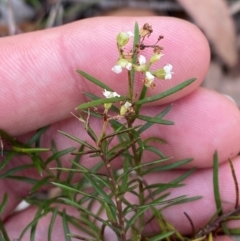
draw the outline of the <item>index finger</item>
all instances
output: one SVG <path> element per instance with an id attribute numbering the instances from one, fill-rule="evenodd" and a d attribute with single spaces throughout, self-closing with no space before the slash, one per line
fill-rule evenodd
<path id="1" fill-rule="evenodd" d="M 0 44 L 0 79 L 1 88 L 0 90 L 1 128 L 13 135 L 19 135 L 49 124 L 69 117 L 69 112 L 82 102 L 86 101 L 83 91 L 89 91 L 95 94 L 99 93 L 99 88 L 90 83 L 76 73 L 75 69 L 80 69 L 100 79 L 121 94 L 126 94 L 127 88 L 127 77 L 123 75 L 117 75 L 111 71 L 117 60 L 118 56 L 116 48 L 116 36 L 118 32 L 132 30 L 136 19 L 129 17 L 105 18 L 95 18 L 77 22 L 60 27 L 1 39 Z M 140 26 L 147 22 L 153 26 L 154 30 L 152 39 L 156 39 L 159 34 L 163 34 L 165 38 L 161 42 L 165 55 L 161 61 L 162 66 L 168 63 L 172 64 L 175 73 L 171 81 L 158 81 L 157 86 L 150 94 L 156 94 L 176 85 L 192 77 L 198 77 L 196 81 L 185 89 L 158 102 L 160 104 L 171 102 L 193 91 L 202 81 L 207 70 L 209 62 L 209 49 L 207 41 L 201 32 L 194 25 L 179 19 L 160 17 L 142 17 L 137 19 Z M 142 80 L 136 85 L 136 92 L 140 90 L 142 84 Z"/>

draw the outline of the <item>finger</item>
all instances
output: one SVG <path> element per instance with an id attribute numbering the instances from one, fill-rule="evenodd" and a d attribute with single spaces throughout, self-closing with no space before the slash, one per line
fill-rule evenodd
<path id="1" fill-rule="evenodd" d="M 1 39 L 0 44 L 0 56 L 1 64 L 0 68 L 1 84 L 0 104 L 1 114 L 1 128 L 14 135 L 18 135 L 69 117 L 69 112 L 86 99 L 82 93 L 88 91 L 101 96 L 103 91 L 87 81 L 75 72 L 76 68 L 86 71 L 103 81 L 121 94 L 127 94 L 127 74 L 116 75 L 111 70 L 118 58 L 116 47 L 116 36 L 118 32 L 132 30 L 137 18 L 95 18 L 81 21 L 60 27 Z M 174 66 L 174 75 L 171 81 L 158 81 L 155 89 L 151 91 L 151 95 L 170 88 L 189 78 L 198 77 L 197 81 L 182 91 L 158 103 L 170 102 L 189 93 L 197 87 L 202 81 L 209 64 L 209 49 L 206 39 L 194 25 L 179 19 L 153 17 L 138 19 L 140 26 L 147 22 L 152 23 L 154 30 L 153 43 L 161 33 L 165 36 L 161 43 L 164 47 L 164 56 L 158 67 L 162 67 L 169 62 Z M 141 79 L 137 85 L 136 92 L 140 89 L 143 83 Z"/>
<path id="2" fill-rule="evenodd" d="M 189 197 L 198 196 L 203 196 L 200 200 L 189 203 L 181 204 L 169 207 L 163 211 L 164 217 L 180 232 L 185 235 L 187 234 L 191 234 L 192 230 L 190 225 L 184 214 L 185 211 L 193 221 L 196 232 L 205 226 L 216 212 L 217 210 L 215 204 L 212 177 L 212 169 L 203 169 L 197 171 L 193 174 L 188 179 L 183 181 L 185 186 L 176 188 L 171 190 L 171 194 L 169 198 L 175 198 L 179 196 L 186 195 Z M 224 212 L 226 213 L 233 209 L 235 204 L 235 197 L 236 193 L 231 171 L 228 163 L 224 163 L 219 168 L 219 185 Z M 37 209 L 31 208 L 23 212 L 12 216 L 5 224 L 6 229 L 10 232 L 12 238 L 18 237 L 25 226 L 31 221 Z M 158 183 L 168 183 L 186 172 L 187 171 L 170 171 L 152 174 L 147 176 L 146 181 L 149 185 Z M 37 233 L 36 237 L 40 240 L 45 240 L 48 230 L 51 214 L 41 219 L 37 227 Z M 144 233 L 148 234 L 151 233 L 159 233 L 159 227 L 157 222 L 153 221 L 147 224 Z M 60 232 L 60 236 L 58 235 L 59 229 L 63 230 L 61 223 L 61 219 L 58 219 L 54 226 L 53 239 L 58 236 L 58 240 L 61 241 L 64 235 Z M 236 157 L 233 161 L 235 169 L 237 171 L 240 167 L 240 157 Z M 138 203 L 135 197 L 128 194 L 124 197 L 131 203 Z M 66 212 L 71 216 L 75 216 L 79 217 L 77 213 L 74 209 L 70 208 Z M 108 228 L 106 230 L 107 240 L 115 240 Z M 239 227 L 239 219 L 238 221 L 229 225 L 230 228 Z M 83 234 L 72 227 L 71 226 L 71 231 L 78 234 Z M 146 222 L 152 216 L 148 211 L 146 217 Z M 219 239 L 222 241 L 229 240 L 224 235 Z M 30 233 L 29 231 L 26 235 L 24 240 L 28 240 Z M 240 176 L 236 175 L 239 183 Z M 93 209 L 97 209 L 96 205 Z M 21 219 L 21 223 L 17 222 Z M 160 193 L 161 196 L 164 193 Z"/>

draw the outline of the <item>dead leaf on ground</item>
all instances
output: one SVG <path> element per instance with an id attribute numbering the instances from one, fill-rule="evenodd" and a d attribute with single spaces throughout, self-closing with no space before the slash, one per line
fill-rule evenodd
<path id="1" fill-rule="evenodd" d="M 237 57 L 236 40 L 236 34 L 233 20 L 230 15 L 228 8 L 224 0 L 179 0 L 178 1 L 185 9 L 198 25 L 205 33 L 212 44 L 214 48 L 217 53 L 226 64 L 230 67 L 236 66 L 238 55 Z"/>

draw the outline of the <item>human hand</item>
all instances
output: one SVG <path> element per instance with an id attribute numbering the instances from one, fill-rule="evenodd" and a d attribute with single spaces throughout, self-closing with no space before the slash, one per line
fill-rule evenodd
<path id="1" fill-rule="evenodd" d="M 79 76 L 74 70 L 80 69 L 104 81 L 120 94 L 125 94 L 127 85 L 122 81 L 122 76 L 114 74 L 111 70 L 117 58 L 115 37 L 119 30 L 130 31 L 137 18 L 93 18 L 74 23 L 57 28 L 0 39 L 1 67 L 0 65 L 1 81 L 0 99 L 1 119 L 0 128 L 11 134 L 23 140 L 29 137 L 34 130 L 45 125 L 52 124 L 48 131 L 44 134 L 42 146 L 50 146 L 51 139 L 55 139 L 58 149 L 70 147 L 74 144 L 58 133 L 59 129 L 83 138 L 87 136 L 81 125 L 76 119 L 71 117 L 70 112 L 78 105 L 86 100 L 82 93 L 84 91 L 92 92 L 97 95 L 101 95 L 101 90 Z M 161 151 L 168 156 L 174 156 L 175 160 L 192 157 L 194 161 L 187 167 L 195 166 L 200 168 L 185 182 L 186 186 L 174 190 L 173 196 L 185 194 L 192 196 L 199 195 L 204 196 L 201 200 L 167 209 L 164 213 L 168 220 L 183 233 L 187 233 L 191 231 L 183 212 L 187 212 L 193 221 L 196 228 L 202 227 L 216 211 L 214 200 L 212 184 L 212 159 L 214 151 L 217 150 L 221 164 L 219 170 L 222 199 L 229 203 L 224 205 L 226 212 L 234 207 L 235 189 L 229 165 L 226 161 L 231 158 L 237 171 L 240 167 L 240 159 L 237 155 L 240 149 L 240 116 L 238 107 L 224 96 L 215 92 L 200 87 L 209 64 L 209 48 L 206 40 L 200 31 L 194 26 L 182 20 L 171 18 L 150 17 L 137 19 L 140 26 L 146 22 L 154 26 L 154 35 L 164 34 L 164 38 L 161 43 L 164 47 L 164 61 L 173 65 L 175 73 L 172 80 L 164 81 L 158 81 L 155 88 L 148 93 L 155 94 L 170 88 L 187 79 L 194 77 L 199 78 L 194 83 L 182 90 L 143 109 L 147 114 L 152 115 L 164 108 L 164 104 L 174 102 L 172 110 L 168 113 L 167 118 L 175 122 L 175 126 L 156 126 L 146 134 L 152 136 L 158 131 L 160 136 L 169 143 L 160 147 Z M 4 220 L 8 217 L 21 198 L 27 195 L 31 186 L 24 183 L 6 179 L 0 181 L 0 201 L 6 191 L 9 196 L 9 201 L 3 216 Z M 17 238 L 23 229 L 33 218 L 36 208 L 32 207 L 22 212 L 14 215 L 6 220 L 5 225 L 12 239 Z M 184 170 L 177 170 L 149 176 L 147 182 L 166 182 L 175 178 L 181 174 Z M 47 232 L 50 219 L 50 215 L 39 221 L 36 240 L 47 240 Z M 53 240 L 64 240 L 61 221 L 57 220 L 60 225 L 55 224 Z M 29 159 L 22 157 L 12 159 L 7 168 L 28 163 Z M 36 178 L 37 171 L 25 172 L 18 174 Z M 156 230 L 157 225 L 152 223 L 146 227 L 146 232 Z M 89 168 L 95 164 L 86 159 L 81 162 Z M 97 129 L 101 125 L 95 120 L 91 120 L 91 125 Z M 140 90 L 143 82 L 139 81 L 136 92 Z M 63 163 L 68 166 L 68 158 L 64 157 Z M 24 240 L 29 240 L 29 236 L 25 236 Z M 120 168 L 119 162 L 115 168 Z M 74 213 L 71 209 L 67 211 Z"/>

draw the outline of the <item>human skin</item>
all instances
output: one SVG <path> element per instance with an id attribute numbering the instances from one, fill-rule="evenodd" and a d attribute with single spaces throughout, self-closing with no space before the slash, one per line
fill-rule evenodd
<path id="1" fill-rule="evenodd" d="M 240 115 L 238 107 L 226 97 L 216 92 L 199 87 L 203 80 L 208 68 L 210 58 L 209 47 L 205 38 L 198 28 L 188 22 L 173 18 L 157 17 L 137 18 L 123 17 L 104 17 L 84 20 L 56 28 L 4 38 L 0 38 L 0 79 L 1 83 L 0 94 L 0 128 L 21 140 L 25 140 L 35 129 L 50 124 L 52 125 L 44 135 L 42 145 L 46 147 L 50 145 L 50 137 L 54 139 L 59 149 L 66 148 L 73 144 L 56 132 L 60 129 L 78 135 L 84 140 L 88 138 L 81 124 L 69 114 L 78 105 L 86 101 L 82 91 L 92 92 L 98 95 L 102 95 L 102 90 L 87 81 L 74 71 L 79 68 L 100 79 L 121 94 L 127 93 L 127 85 L 124 81 L 124 74 L 117 75 L 111 71 L 118 57 L 115 38 L 118 32 L 132 30 L 136 20 L 140 26 L 147 22 L 153 26 L 154 32 L 151 39 L 155 40 L 159 34 L 165 35 L 160 44 L 164 47 L 164 55 L 159 64 L 172 63 L 174 72 L 173 79 L 166 81 L 156 81 L 156 87 L 147 92 L 151 95 L 164 91 L 192 77 L 197 77 L 196 81 L 184 89 L 164 99 L 148 105 L 143 111 L 152 116 L 161 111 L 166 104 L 173 103 L 172 109 L 166 118 L 175 122 L 175 126 L 163 126 L 150 130 L 144 137 L 156 135 L 156 129 L 162 138 L 167 140 L 168 144 L 161 146 L 161 151 L 177 160 L 184 158 L 193 157 L 194 161 L 185 168 L 194 166 L 198 168 L 194 174 L 188 178 L 184 187 L 174 190 L 174 196 L 185 194 L 192 196 L 200 195 L 204 198 L 190 204 L 180 205 L 167 209 L 164 214 L 171 223 L 183 233 L 191 232 L 190 226 L 183 213 L 187 212 L 194 222 L 196 228 L 202 227 L 216 211 L 212 186 L 212 159 L 214 151 L 218 151 L 220 164 L 219 169 L 220 185 L 225 211 L 233 210 L 235 197 L 235 188 L 230 168 L 227 161 L 230 157 L 237 171 L 240 167 L 240 159 L 237 155 L 240 149 Z M 23 229 L 32 220 L 35 210 L 34 206 L 28 209 L 9 217 L 10 213 L 24 196 L 28 195 L 31 185 L 10 180 L 0 180 L 0 201 L 6 191 L 10 199 L 2 216 L 11 239 L 17 238 Z M 170 181 L 185 171 L 183 169 L 147 176 L 147 183 Z M 36 240 L 47 240 L 48 227 L 51 216 L 46 216 L 38 225 Z M 53 233 L 53 240 L 65 240 L 62 231 L 61 221 L 58 220 Z M 30 161 L 21 157 L 12 159 L 6 170 Z M 152 223 L 146 227 L 146 232 L 157 231 L 157 223 Z M 30 177 L 36 177 L 37 173 L 33 171 L 26 171 L 20 174 Z M 94 129 L 100 128 L 101 124 L 94 119 L 90 122 Z M 139 79 L 136 85 L 136 94 L 141 88 L 143 80 Z M 86 159 L 82 163 L 89 168 L 94 164 Z M 224 236 L 216 238 L 222 241 L 228 241 L 229 237 Z M 29 241 L 29 233 L 24 237 L 24 241 Z M 62 162 L 67 166 L 68 161 L 66 157 Z M 114 168 L 121 168 L 119 162 Z M 111 241 L 111 232 L 108 236 Z"/>

